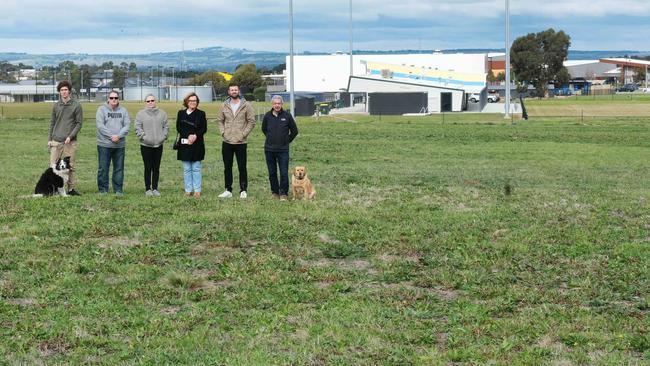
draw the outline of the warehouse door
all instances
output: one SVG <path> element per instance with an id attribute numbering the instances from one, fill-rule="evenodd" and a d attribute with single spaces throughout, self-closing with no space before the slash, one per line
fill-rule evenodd
<path id="1" fill-rule="evenodd" d="M 452 93 L 441 93 L 441 112 L 451 112 L 452 110 Z"/>

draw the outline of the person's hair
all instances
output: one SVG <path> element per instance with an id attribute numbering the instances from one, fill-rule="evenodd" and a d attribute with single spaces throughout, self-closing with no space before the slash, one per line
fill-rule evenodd
<path id="1" fill-rule="evenodd" d="M 156 99 L 156 98 L 154 94 L 150 93 L 146 95 L 144 99 L 146 102 L 147 98 L 152 97 L 153 97 L 155 101 Z"/>
<path id="2" fill-rule="evenodd" d="M 68 90 L 72 91 L 72 89 L 71 85 L 68 81 L 64 80 L 65 81 L 60 81 L 57 86 L 57 92 L 60 92 L 60 89 L 67 86 Z"/>
<path id="3" fill-rule="evenodd" d="M 282 96 L 278 95 L 273 95 L 271 99 L 271 102 L 275 101 L 273 100 L 278 100 L 282 103 L 284 102 Z"/>
<path id="4" fill-rule="evenodd" d="M 198 107 L 200 100 L 198 95 L 194 92 L 190 92 L 184 97 L 183 102 L 183 106 L 186 108 L 188 108 L 188 101 L 190 97 L 195 96 L 197 100 L 197 107 Z"/>
<path id="5" fill-rule="evenodd" d="M 231 82 L 230 84 L 229 82 L 228 88 L 233 87 L 237 87 L 239 90 L 239 86 L 238 83 L 235 83 Z"/>
<path id="6" fill-rule="evenodd" d="M 119 99 L 120 95 L 119 91 L 113 90 L 112 90 L 108 92 L 107 97 L 108 98 L 109 98 L 111 94 L 116 94 L 118 97 Z"/>

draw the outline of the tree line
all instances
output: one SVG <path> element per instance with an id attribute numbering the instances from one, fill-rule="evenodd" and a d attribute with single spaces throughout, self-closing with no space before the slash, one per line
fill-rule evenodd
<path id="1" fill-rule="evenodd" d="M 92 75 L 104 73 L 108 70 L 113 74 L 108 78 L 113 80 L 107 87 L 114 88 L 124 88 L 127 78 L 135 78 L 146 81 L 161 76 L 161 71 L 155 66 L 138 67 L 136 63 L 122 62 L 118 64 L 108 61 L 100 65 L 76 64 L 72 61 L 64 61 L 57 65 L 47 66 L 38 69 L 35 76 L 37 84 L 45 85 L 55 83 L 62 80 L 70 81 L 74 90 L 78 91 L 90 87 Z M 219 71 L 211 70 L 202 72 L 193 70 L 182 71 L 174 70 L 174 77 L 180 79 L 187 80 L 186 85 L 212 86 L 217 95 L 225 95 L 229 83 L 235 83 L 239 85 L 243 92 L 249 94 L 250 99 L 263 99 L 266 88 L 261 75 L 271 73 L 280 73 L 284 70 L 285 64 L 281 64 L 271 68 L 257 68 L 255 64 L 240 64 L 235 68 L 230 81 L 226 81 L 224 77 Z M 0 61 L 0 82 L 11 83 L 18 82 L 14 75 L 21 70 L 33 70 L 34 66 L 21 63 L 16 65 L 5 61 Z M 164 75 L 169 77 L 169 67 Z"/>

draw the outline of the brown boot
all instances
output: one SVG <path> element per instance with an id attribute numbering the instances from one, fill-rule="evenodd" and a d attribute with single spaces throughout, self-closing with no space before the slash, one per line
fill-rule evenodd
<path id="1" fill-rule="evenodd" d="M 201 196 L 201 192 L 194 192 L 194 198 L 199 199 Z"/>
<path id="2" fill-rule="evenodd" d="M 190 197 L 194 194 L 191 192 L 185 192 L 184 195 L 186 197 Z"/>
<path id="3" fill-rule="evenodd" d="M 287 195 L 280 195 L 279 199 L 281 200 L 279 201 L 287 201 L 288 197 Z"/>
<path id="4" fill-rule="evenodd" d="M 272 198 L 274 199 L 278 199 L 280 198 L 279 194 L 275 193 L 272 193 Z"/>

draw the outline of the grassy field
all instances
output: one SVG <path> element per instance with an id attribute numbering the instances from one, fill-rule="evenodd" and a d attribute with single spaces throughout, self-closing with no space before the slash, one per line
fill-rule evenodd
<path id="1" fill-rule="evenodd" d="M 12 119 L 23 118 L 35 119 L 44 118 L 50 118 L 52 111 L 52 103 L 0 103 L 0 118 Z M 181 102 L 157 102 L 157 106 L 167 112 L 169 116 L 175 118 L 177 111 L 183 107 Z M 97 109 L 101 103 L 93 102 L 83 102 L 82 105 L 85 120 L 94 120 Z M 209 115 L 214 116 L 221 109 L 222 102 L 212 102 L 208 103 L 202 102 L 199 107 Z M 120 102 L 129 112 L 131 118 L 134 118 L 136 113 L 144 107 L 144 103 L 136 102 Z M 270 109 L 270 103 L 262 102 L 253 102 L 253 106 L 257 113 L 263 113 Z"/>
<path id="2" fill-rule="evenodd" d="M 637 94 L 624 93 L 612 95 L 596 96 L 558 97 L 550 99 L 540 99 L 530 98 L 525 101 L 528 112 L 531 116 L 542 117 L 586 117 L 590 118 L 595 117 L 650 117 L 650 94 Z"/>
<path id="3" fill-rule="evenodd" d="M 356 364 L 641 365 L 650 363 L 650 187 L 650 131 L 647 118 L 566 120 L 537 118 L 512 124 L 499 116 L 459 115 L 443 123 L 441 117 L 375 117 L 299 119 L 300 135 L 292 146 L 292 164 L 306 164 L 319 193 L 315 202 L 279 202 L 270 198 L 259 125 L 249 144 L 249 199 L 218 200 L 223 178 L 216 124 L 209 124 L 204 172 L 204 196 L 199 200 L 182 198 L 182 170 L 168 144 L 163 157 L 160 199 L 144 197 L 139 149 L 133 131 L 128 138 L 124 198 L 96 195 L 96 152 L 92 122 L 83 127 L 79 141 L 78 164 L 81 198 L 26 199 L 47 162 L 47 119 L 0 119 L 4 142 L 0 147 L 0 290 L 0 364 L 311 364 Z"/>

